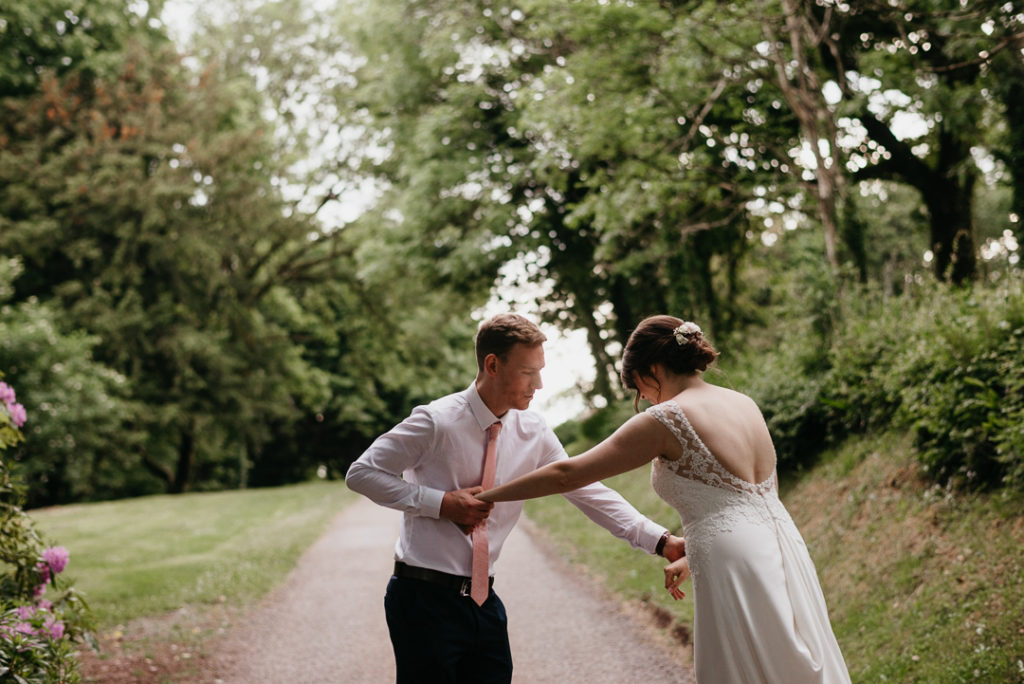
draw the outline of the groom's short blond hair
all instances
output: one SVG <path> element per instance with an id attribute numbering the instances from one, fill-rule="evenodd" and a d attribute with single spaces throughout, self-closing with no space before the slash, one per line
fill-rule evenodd
<path id="1" fill-rule="evenodd" d="M 531 347 L 537 346 L 545 342 L 547 338 L 537 325 L 522 315 L 511 313 L 502 313 L 494 316 L 481 323 L 476 338 L 475 345 L 478 369 L 483 370 L 485 358 L 490 354 L 494 354 L 503 361 L 514 345 L 521 344 Z"/>

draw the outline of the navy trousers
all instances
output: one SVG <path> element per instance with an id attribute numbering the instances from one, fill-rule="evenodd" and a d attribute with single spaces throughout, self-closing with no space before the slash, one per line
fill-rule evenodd
<path id="1" fill-rule="evenodd" d="M 479 606 L 468 596 L 464 596 L 457 590 L 416 579 L 391 576 L 385 597 L 385 613 L 394 650 L 397 669 L 397 684 L 510 684 L 513 668 L 507 630 L 507 617 L 504 605 L 492 589 L 483 605 Z"/>

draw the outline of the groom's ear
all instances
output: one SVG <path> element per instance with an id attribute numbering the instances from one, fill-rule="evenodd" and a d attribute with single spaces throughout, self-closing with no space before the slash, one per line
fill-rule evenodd
<path id="1" fill-rule="evenodd" d="M 491 376 L 496 375 L 499 361 L 498 356 L 492 353 L 484 357 L 483 366 L 485 373 Z"/>

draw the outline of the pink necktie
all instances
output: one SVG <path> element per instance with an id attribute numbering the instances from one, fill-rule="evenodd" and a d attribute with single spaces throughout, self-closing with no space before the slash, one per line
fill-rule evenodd
<path id="1" fill-rule="evenodd" d="M 473 557 L 471 583 L 471 597 L 478 605 L 482 605 L 486 600 L 489 594 L 489 552 L 486 528 L 486 520 L 476 527 L 472 533 L 473 551 Z M 493 488 L 494 484 L 496 465 L 496 440 L 501 427 L 501 422 L 496 422 L 487 427 L 487 441 L 485 449 L 483 475 L 481 485 L 484 490 Z"/>

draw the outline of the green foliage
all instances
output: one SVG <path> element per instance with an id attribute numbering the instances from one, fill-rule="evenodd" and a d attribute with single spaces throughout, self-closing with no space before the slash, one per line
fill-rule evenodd
<path id="1" fill-rule="evenodd" d="M 875 291 L 851 289 L 843 295 L 843 309 L 832 344 L 825 346 L 794 328 L 778 348 L 745 358 L 728 378 L 729 384 L 752 395 L 762 407 L 777 444 L 780 468 L 809 464 L 823 448 L 852 434 L 899 427 L 912 431 L 922 467 L 939 482 L 975 487 L 1024 487 L 1021 418 L 1024 399 L 1024 295 L 1019 279 L 1009 274 L 996 284 L 961 291 L 940 285 L 913 287 L 900 297 L 884 297 Z M 827 355 L 825 368 L 801 364 L 801 358 L 820 357 L 823 349 Z"/>
<path id="2" fill-rule="evenodd" d="M 741 380 L 731 372 L 720 376 L 709 376 L 707 380 L 729 386 L 751 395 L 761 408 L 775 444 L 779 470 L 784 471 L 799 470 L 812 462 L 826 440 L 829 408 L 820 401 L 822 379 L 811 373 L 799 357 L 806 349 L 783 348 L 777 351 L 757 357 L 756 368 L 749 380 Z"/>
<path id="3" fill-rule="evenodd" d="M 763 402 L 785 465 L 805 465 L 822 444 L 916 406 L 912 423 L 940 478 L 956 474 L 941 456 L 960 440 L 981 480 L 1015 472 L 1020 442 L 1005 395 L 1017 385 L 991 387 L 986 379 L 1012 350 L 927 380 L 951 391 L 949 403 L 910 395 L 879 368 L 889 330 L 868 331 L 875 313 L 852 313 L 847 261 L 872 292 L 897 295 L 916 288 L 926 249 L 939 276 L 954 262 L 957 280 L 973 273 L 974 237 L 1007 241 L 1007 211 L 1019 204 L 1020 64 L 1011 46 L 1020 18 L 996 2 L 958 13 L 930 0 L 905 7 L 793 5 L 815 43 L 798 47 L 779 3 L 421 2 L 230 1 L 201 14 L 186 59 L 174 52 L 156 20 L 163 3 L 39 1 L 0 9 L 0 187 L 0 257 L 17 257 L 25 268 L 8 293 L 3 358 L 34 412 L 54 409 L 53 420 L 31 426 L 34 450 L 16 453 L 33 503 L 299 480 L 325 466 L 332 476 L 415 404 L 464 385 L 472 371 L 472 316 L 494 293 L 496 277 L 543 289 L 531 306 L 544 321 L 584 330 L 600 370 L 591 392 L 617 403 L 616 348 L 642 316 L 663 311 L 698 319 L 729 352 L 750 341 L 750 369 L 739 377 Z M 836 173 L 842 264 L 827 263 L 816 177 L 806 157 L 813 128 L 832 146 L 825 161 Z M 812 123 L 792 95 L 791 73 L 773 63 L 768 36 L 779 39 L 780 56 L 810 81 Z M 371 187 L 375 202 L 359 219 L 345 223 L 335 211 L 355 186 Z M 911 113 L 927 124 L 911 137 L 896 138 L 894 125 Z M 971 434 L 941 429 L 940 416 L 979 422 Z M 66 377 L 89 399 L 72 408 L 61 388 Z M 1010 417 L 987 419 L 996 400 Z M 822 102 L 822 83 L 838 101 Z"/>
<path id="4" fill-rule="evenodd" d="M 44 74 L 52 72 L 89 79 L 109 77 L 117 73 L 119 54 L 130 34 L 146 36 L 147 40 L 158 40 L 159 34 L 148 25 L 147 18 L 134 12 L 137 6 L 123 0 L 35 0 L 31 2 L 8 2 L 0 10 L 0 41 L 5 47 L 0 53 L 0 98 L 29 94 L 37 89 Z"/>
<path id="5" fill-rule="evenodd" d="M 628 401 L 616 401 L 603 408 L 594 410 L 585 416 L 564 423 L 555 429 L 556 434 L 570 455 L 576 455 L 592 447 L 609 435 L 633 415 L 634 411 L 632 400 Z"/>
<path id="6" fill-rule="evenodd" d="M 77 669 L 77 651 L 73 640 L 87 639 L 91 619 L 83 599 L 72 586 L 61 587 L 57 575 L 63 571 L 69 555 L 63 547 L 46 547 L 31 520 L 23 511 L 23 486 L 12 477 L 5 463 L 5 450 L 22 439 L 19 427 L 25 419 L 11 387 L 0 382 L 0 388 L 7 396 L 0 398 L 0 681 L 31 682 L 65 682 L 72 684 L 81 681 Z"/>
<path id="7" fill-rule="evenodd" d="M 971 486 L 1007 486 L 1024 489 L 1024 433 L 1021 420 L 1024 415 L 1024 305 L 1024 294 L 1018 282 L 988 290 L 952 294 L 932 300 L 917 320 L 917 344 L 911 343 L 896 368 L 903 371 L 904 386 L 900 392 L 902 403 L 895 419 L 913 429 L 923 466 L 941 482 L 952 481 Z"/>
<path id="8" fill-rule="evenodd" d="M 25 426 L 26 443 L 11 451 L 9 463 L 26 487 L 26 505 L 33 507 L 81 499 L 137 493 L 141 484 L 131 467 L 128 447 L 140 438 L 130 430 L 133 414 L 124 377 L 96 362 L 92 355 L 100 339 L 80 333 L 64 334 L 57 322 L 58 314 L 53 307 L 34 300 L 12 305 L 3 302 L 11 291 L 10 284 L 21 267 L 15 259 L 0 264 L 0 367 L 7 368 L 9 380 L 16 386 L 25 388 L 19 395 L 29 415 L 40 417 Z"/>
<path id="9" fill-rule="evenodd" d="M 421 400 L 465 384 L 471 363 L 471 310 L 484 302 L 498 262 L 490 255 L 477 262 L 482 242 L 411 235 L 403 222 L 383 210 L 344 230 L 315 213 L 335 200 L 341 172 L 332 162 L 307 173 L 294 166 L 318 137 L 301 122 L 336 76 L 322 71 L 338 46 L 332 33 L 315 30 L 305 3 L 239 3 L 228 9 L 241 25 L 219 26 L 207 20 L 196 35 L 196 56 L 185 61 L 159 33 L 159 4 L 105 1 L 62 9 L 47 1 L 0 17 L 0 31 L 23 29 L 26 44 L 47 39 L 41 27 L 63 36 L 47 43 L 54 53 L 41 62 L 18 42 L 5 56 L 18 87 L 0 93 L 0 259 L 17 258 L 23 269 L 1 278 L 7 304 L 1 357 L 19 381 L 31 382 L 30 406 L 55 418 L 39 430 L 31 456 L 17 454 L 34 504 L 308 479 L 323 464 L 336 476 L 385 425 L 393 424 Z M 67 382 L 87 401 L 68 407 Z M 310 196 L 295 198 L 295 179 L 308 184 Z M 334 136 L 335 124 L 319 120 L 323 136 Z M 433 345 L 422 344 L 425 329 L 435 335 Z"/>
<path id="10" fill-rule="evenodd" d="M 724 329 L 734 324 L 733 299 L 718 292 L 737 288 L 736 266 L 745 251 L 748 217 L 745 208 L 758 182 L 776 189 L 787 183 L 773 150 L 795 146 L 792 122 L 783 116 L 742 116 L 734 102 L 747 101 L 749 112 L 769 110 L 776 93 L 768 86 L 750 91 L 736 51 L 719 60 L 691 37 L 714 12 L 711 2 L 696 8 L 667 5 L 536 2 L 526 7 L 501 2 L 482 11 L 473 3 L 410 3 L 392 0 L 366 7 L 348 2 L 340 22 L 354 55 L 351 81 L 335 91 L 338 107 L 365 136 L 360 168 L 388 187 L 380 204 L 391 212 L 372 218 L 374 253 L 399 250 L 405 261 L 440 285 L 493 283 L 495 265 L 514 256 L 528 265 L 520 280 L 542 282 L 550 293 L 535 305 L 545 320 L 585 331 L 600 370 L 593 391 L 610 399 L 618 396 L 608 341 L 622 341 L 642 315 L 666 309 L 700 312 Z M 739 12 L 727 14 L 729 36 L 761 41 L 758 25 Z M 766 144 L 770 135 L 781 135 L 787 143 Z M 400 223 L 384 222 L 397 212 Z"/>

